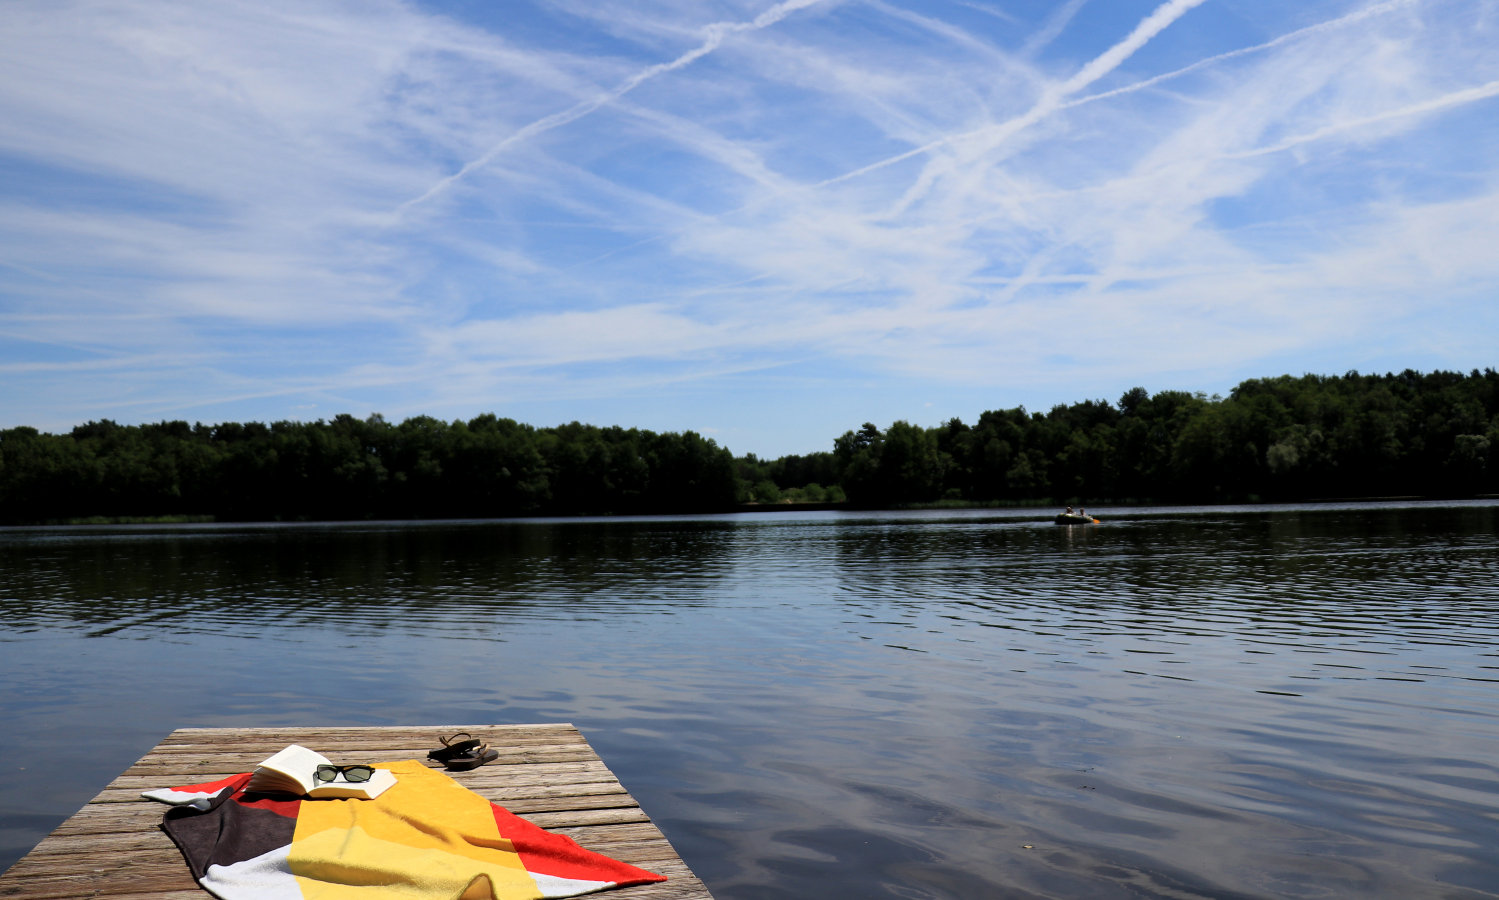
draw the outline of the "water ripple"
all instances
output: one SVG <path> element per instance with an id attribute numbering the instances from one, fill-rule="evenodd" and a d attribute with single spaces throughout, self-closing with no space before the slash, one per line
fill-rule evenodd
<path id="1" fill-rule="evenodd" d="M 486 523 L 0 530 L 0 627 L 10 736 L 0 737 L 0 833 L 31 835 L 61 773 L 130 761 L 172 726 L 296 721 L 576 720 L 718 897 L 1499 897 L 1499 710 L 1492 701 L 1499 656 L 1499 504 L 1482 504 L 1117 511 L 1096 528 L 1058 528 L 1026 512 L 783 515 Z M 87 728 L 92 756 L 32 761 L 27 752 Z"/>

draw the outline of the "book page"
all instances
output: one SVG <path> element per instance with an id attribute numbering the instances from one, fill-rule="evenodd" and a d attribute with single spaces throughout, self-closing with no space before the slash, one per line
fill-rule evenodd
<path id="1" fill-rule="evenodd" d="M 305 794 L 317 786 L 314 775 L 317 766 L 330 763 L 327 758 L 307 748 L 293 744 L 266 759 L 258 766 L 245 789 L 252 791 L 274 791 Z"/>

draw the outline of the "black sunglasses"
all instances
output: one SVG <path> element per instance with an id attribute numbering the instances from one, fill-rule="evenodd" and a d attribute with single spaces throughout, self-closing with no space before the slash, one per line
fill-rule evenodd
<path id="1" fill-rule="evenodd" d="M 317 765 L 315 772 L 315 777 L 318 781 L 333 782 L 341 773 L 347 782 L 365 782 L 370 780 L 374 771 L 373 767 L 366 765 L 359 765 L 339 766 L 328 764 Z"/>

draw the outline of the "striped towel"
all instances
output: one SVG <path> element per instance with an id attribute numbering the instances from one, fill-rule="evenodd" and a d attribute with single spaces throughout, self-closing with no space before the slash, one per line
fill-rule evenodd
<path id="1" fill-rule="evenodd" d="M 584 849 L 569 838 L 538 828 L 416 760 L 378 765 L 394 772 L 398 783 L 375 799 L 287 799 L 283 795 L 245 794 L 250 772 L 207 783 L 146 791 L 143 796 L 176 806 L 165 814 L 162 827 L 179 848 L 199 885 L 223 900 L 525 900 L 570 897 L 610 888 L 666 880 L 662 876 Z"/>

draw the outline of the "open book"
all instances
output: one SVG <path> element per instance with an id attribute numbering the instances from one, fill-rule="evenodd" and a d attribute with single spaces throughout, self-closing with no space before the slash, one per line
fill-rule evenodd
<path id="1" fill-rule="evenodd" d="M 315 774 L 318 766 L 332 764 L 326 757 L 302 746 L 292 744 L 262 762 L 254 771 L 244 790 L 248 792 L 264 792 L 296 794 L 316 799 L 335 798 L 373 799 L 395 784 L 397 779 L 388 769 L 375 769 L 369 781 L 348 781 L 342 772 L 331 781 L 320 781 Z"/>

